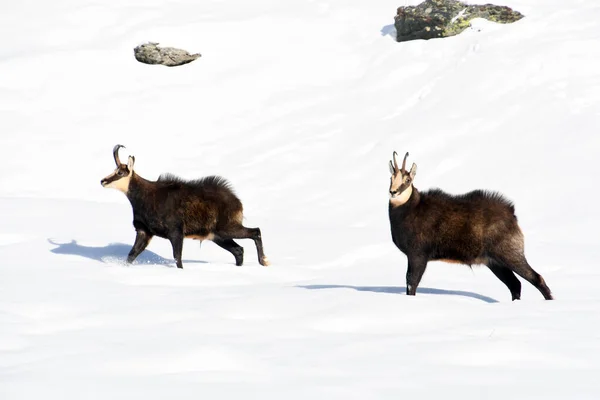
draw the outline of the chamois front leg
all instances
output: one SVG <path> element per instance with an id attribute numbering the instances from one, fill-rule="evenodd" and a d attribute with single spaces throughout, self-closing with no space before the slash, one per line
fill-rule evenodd
<path id="1" fill-rule="evenodd" d="M 183 269 L 182 260 L 182 253 L 184 237 L 183 230 L 178 230 L 171 233 L 168 238 L 172 245 L 173 252 L 173 256 L 176 262 L 177 268 Z"/>
<path id="2" fill-rule="evenodd" d="M 153 235 L 142 229 L 136 229 L 136 238 L 133 246 L 128 255 L 127 259 L 127 263 L 132 263 L 145 249 L 148 245 L 153 236 Z"/>
<path id="3" fill-rule="evenodd" d="M 416 295 L 416 291 L 422 277 L 425 271 L 427 264 L 428 260 L 425 256 L 417 255 L 408 255 L 408 264 L 406 276 L 406 294 L 412 296 Z"/>

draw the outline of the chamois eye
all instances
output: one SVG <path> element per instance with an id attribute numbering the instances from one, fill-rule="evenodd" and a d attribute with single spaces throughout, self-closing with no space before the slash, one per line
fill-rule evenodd
<path id="1" fill-rule="evenodd" d="M 406 179 L 406 184 L 410 184 L 411 183 L 411 179 L 409 178 Z"/>
<path id="2" fill-rule="evenodd" d="M 121 170 L 118 170 L 117 175 L 120 176 L 125 176 L 125 171 Z"/>

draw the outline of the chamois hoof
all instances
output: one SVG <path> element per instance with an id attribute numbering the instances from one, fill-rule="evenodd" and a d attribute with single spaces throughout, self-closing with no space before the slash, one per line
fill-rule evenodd
<path id="1" fill-rule="evenodd" d="M 270 264 L 269 259 L 267 257 L 263 257 L 259 262 L 262 266 L 269 266 Z"/>
<path id="2" fill-rule="evenodd" d="M 231 250 L 231 252 L 234 256 L 235 260 L 235 265 L 238 266 L 242 266 L 244 259 L 244 251 L 243 247 L 239 247 Z"/>

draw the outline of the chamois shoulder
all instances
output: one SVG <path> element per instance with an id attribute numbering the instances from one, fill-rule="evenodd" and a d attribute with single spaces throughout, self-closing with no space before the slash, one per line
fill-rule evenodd
<path id="1" fill-rule="evenodd" d="M 483 190 L 476 190 L 462 194 L 455 195 L 445 192 L 438 188 L 434 188 L 422 194 L 424 196 L 445 201 L 463 202 L 468 203 L 478 201 L 486 201 L 503 205 L 509 208 L 514 214 L 514 204 L 500 193 L 495 191 Z"/>

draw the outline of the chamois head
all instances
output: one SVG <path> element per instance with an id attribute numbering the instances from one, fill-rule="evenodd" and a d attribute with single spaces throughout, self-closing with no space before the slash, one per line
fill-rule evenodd
<path id="1" fill-rule="evenodd" d="M 113 155 L 116 165 L 116 169 L 112 173 L 101 180 L 101 186 L 109 188 L 114 188 L 123 192 L 123 193 L 127 193 L 129 185 L 133 172 L 133 168 L 135 160 L 134 156 L 129 156 L 128 160 L 128 164 L 121 164 L 118 153 L 120 148 L 125 146 L 117 144 L 113 149 Z"/>
<path id="2" fill-rule="evenodd" d="M 401 169 L 398 166 L 397 160 L 396 158 L 397 154 L 394 150 L 393 156 L 393 160 L 389 163 L 391 176 L 389 192 L 390 196 L 390 201 L 393 206 L 400 206 L 408 201 L 412 193 L 412 184 L 416 174 L 417 166 L 413 163 L 409 172 L 407 172 L 405 168 L 406 164 L 406 160 L 409 154 L 407 151 L 403 161 Z"/>

